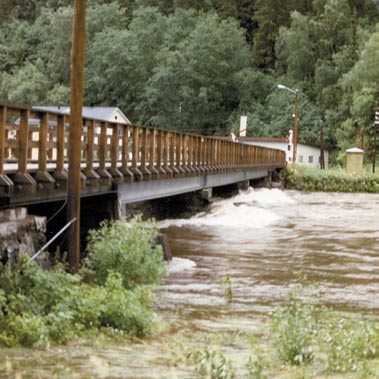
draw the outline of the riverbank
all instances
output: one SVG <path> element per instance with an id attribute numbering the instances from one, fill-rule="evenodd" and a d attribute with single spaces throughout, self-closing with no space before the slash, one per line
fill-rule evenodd
<path id="1" fill-rule="evenodd" d="M 270 316 L 227 319 L 220 317 L 212 319 L 204 329 L 190 324 L 183 328 L 169 328 L 166 323 L 165 329 L 145 339 L 121 338 L 98 334 L 83 340 L 72 342 L 65 346 L 52 348 L 45 350 L 1 350 L 0 378 L 30 379 L 34 378 L 79 379 L 107 378 L 132 379 L 266 379 L 270 378 L 283 379 L 376 379 L 379 372 L 378 332 L 373 321 L 365 317 L 335 313 L 324 308 L 313 308 L 317 301 L 313 297 L 310 302 L 292 298 Z M 232 307 L 230 299 L 226 299 L 225 307 Z"/>
<path id="2" fill-rule="evenodd" d="M 314 168 L 310 168 L 304 165 L 297 165 L 291 164 L 286 167 L 285 178 L 285 185 L 287 189 L 291 189 L 308 192 L 313 191 L 338 192 L 356 192 L 379 193 L 379 175 L 375 174 L 367 173 L 361 175 L 355 174 L 349 174 L 345 171 L 341 169 L 322 170 Z"/>

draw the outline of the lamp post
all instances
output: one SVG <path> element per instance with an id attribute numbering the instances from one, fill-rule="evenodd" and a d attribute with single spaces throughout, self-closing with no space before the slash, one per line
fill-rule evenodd
<path id="1" fill-rule="evenodd" d="M 278 84 L 278 89 L 283 89 L 288 91 L 294 94 L 295 95 L 294 100 L 294 118 L 293 139 L 293 161 L 295 164 L 296 160 L 297 147 L 298 135 L 298 100 L 299 92 L 297 89 L 293 89 L 288 87 L 281 84 Z"/>

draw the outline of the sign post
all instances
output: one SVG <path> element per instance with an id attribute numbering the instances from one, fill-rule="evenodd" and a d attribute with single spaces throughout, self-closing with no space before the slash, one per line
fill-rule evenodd
<path id="1" fill-rule="evenodd" d="M 247 116 L 241 116 L 240 121 L 240 127 L 239 136 L 242 137 L 246 137 L 247 127 Z"/>

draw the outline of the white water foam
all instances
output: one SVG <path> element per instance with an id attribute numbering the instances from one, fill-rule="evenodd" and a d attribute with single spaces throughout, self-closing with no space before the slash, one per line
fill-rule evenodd
<path id="1" fill-rule="evenodd" d="M 190 270 L 196 267 L 196 263 L 193 261 L 188 259 L 176 257 L 172 257 L 174 258 L 170 261 L 169 261 L 167 265 L 169 273 L 175 273 Z"/>
<path id="2" fill-rule="evenodd" d="M 267 189 L 263 189 L 255 190 L 250 187 L 248 191 L 242 192 L 232 198 L 215 202 L 208 213 L 200 213 L 189 219 L 167 220 L 158 223 L 159 227 L 164 228 L 170 226 L 174 226 L 181 227 L 185 226 L 202 227 L 241 228 L 263 228 L 278 221 L 280 216 L 266 206 L 268 205 L 283 204 L 293 203 L 292 199 L 282 191 L 275 189 L 271 190 Z"/>

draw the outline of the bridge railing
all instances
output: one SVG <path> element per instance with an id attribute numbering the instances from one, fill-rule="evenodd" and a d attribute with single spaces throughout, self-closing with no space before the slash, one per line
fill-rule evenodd
<path id="1" fill-rule="evenodd" d="M 83 118 L 81 163 L 82 173 L 82 188 L 107 186 L 111 188 L 114 182 L 152 180 L 220 173 L 247 169 L 285 166 L 285 155 L 282 151 L 232 142 L 231 140 L 157 129 L 135 125 L 130 125 L 87 118 Z M 8 197 L 25 193 L 48 192 L 65 189 L 67 180 L 69 140 L 69 115 L 62 112 L 52 112 L 38 111 L 30 108 L 0 103 L 0 197 Z"/>

